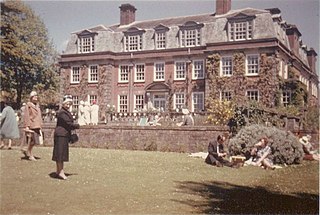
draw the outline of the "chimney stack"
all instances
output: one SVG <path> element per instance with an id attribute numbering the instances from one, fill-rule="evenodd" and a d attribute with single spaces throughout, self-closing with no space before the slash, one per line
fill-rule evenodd
<path id="1" fill-rule="evenodd" d="M 127 25 L 135 21 L 135 11 L 137 10 L 133 5 L 129 4 L 123 4 L 119 7 L 120 9 L 120 25 Z"/>
<path id="2" fill-rule="evenodd" d="M 216 15 L 220 15 L 228 13 L 231 9 L 231 0 L 216 0 Z"/>
<path id="3" fill-rule="evenodd" d="M 310 68 L 312 72 L 316 74 L 316 68 L 317 54 L 313 48 L 309 48 L 311 49 L 307 51 L 307 57 Z"/>
<path id="4" fill-rule="evenodd" d="M 297 27 L 294 25 L 290 25 L 289 28 L 286 29 L 286 34 L 288 38 L 291 50 L 297 55 L 299 55 L 299 50 L 300 44 L 299 40 L 301 36 L 301 34 Z"/>

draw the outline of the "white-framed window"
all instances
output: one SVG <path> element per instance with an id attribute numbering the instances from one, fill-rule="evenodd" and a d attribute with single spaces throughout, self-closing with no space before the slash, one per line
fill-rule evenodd
<path id="1" fill-rule="evenodd" d="M 221 58 L 221 76 L 231 76 L 232 74 L 233 65 L 232 64 L 232 57 L 230 56 L 225 56 Z"/>
<path id="2" fill-rule="evenodd" d="M 174 108 L 177 109 L 177 108 L 180 109 L 185 105 L 185 94 L 183 93 L 175 93 L 174 96 Z"/>
<path id="3" fill-rule="evenodd" d="M 127 113 L 128 111 L 128 96 L 126 95 L 119 95 L 119 99 L 118 102 L 119 100 L 118 106 L 119 108 L 118 109 L 120 113 Z"/>
<path id="4" fill-rule="evenodd" d="M 204 110 L 204 92 L 193 92 L 192 95 L 192 108 L 193 108 L 192 112 L 200 112 Z"/>
<path id="5" fill-rule="evenodd" d="M 279 71 L 279 76 L 282 77 L 284 76 L 282 76 L 283 74 L 284 62 L 281 58 L 279 61 L 279 68 L 280 66 Z"/>
<path id="6" fill-rule="evenodd" d="M 197 28 L 193 29 L 181 29 L 180 32 L 180 43 L 181 47 L 189 47 L 200 46 L 201 42 L 201 30 L 200 28 Z"/>
<path id="7" fill-rule="evenodd" d="M 79 102 L 79 97 L 77 96 L 72 96 L 72 112 L 76 112 L 77 113 L 78 112 Z"/>
<path id="8" fill-rule="evenodd" d="M 125 51 L 137 51 L 142 50 L 142 35 L 140 34 L 136 34 L 134 35 L 126 35 L 124 38 L 124 45 Z"/>
<path id="9" fill-rule="evenodd" d="M 259 91 L 257 90 L 247 90 L 246 92 L 246 96 L 249 101 L 259 101 Z"/>
<path id="10" fill-rule="evenodd" d="M 165 79 L 165 63 L 163 62 L 156 62 L 154 65 L 154 81 L 164 81 Z"/>
<path id="11" fill-rule="evenodd" d="M 88 73 L 89 77 L 89 83 L 98 82 L 98 66 L 96 65 L 90 65 L 89 70 L 89 75 Z"/>
<path id="12" fill-rule="evenodd" d="M 318 90 L 316 84 L 312 83 L 311 86 L 311 94 L 317 98 L 318 96 Z"/>
<path id="13" fill-rule="evenodd" d="M 160 32 L 156 32 L 155 35 L 155 43 L 156 49 L 165 49 L 166 47 L 166 31 L 158 31 Z"/>
<path id="14" fill-rule="evenodd" d="M 250 76 L 251 75 L 258 75 L 259 71 L 259 55 L 247 55 L 246 60 L 246 75 Z"/>
<path id="15" fill-rule="evenodd" d="M 80 81 L 80 67 L 72 67 L 71 72 L 71 76 L 70 74 L 71 79 L 71 83 L 79 83 Z"/>
<path id="16" fill-rule="evenodd" d="M 247 21 L 229 21 L 228 23 L 229 41 L 233 41 L 246 40 L 252 39 L 253 21 L 254 20 L 249 20 Z"/>
<path id="17" fill-rule="evenodd" d="M 223 101 L 231 101 L 232 97 L 232 92 L 230 91 L 221 91 L 220 94 L 220 100 Z"/>
<path id="18" fill-rule="evenodd" d="M 153 97 L 153 104 L 154 108 L 159 109 L 157 110 L 163 109 L 165 112 L 166 108 L 166 96 L 163 92 L 162 94 L 154 94 Z"/>
<path id="19" fill-rule="evenodd" d="M 283 78 L 286 79 L 288 79 L 288 64 L 284 64 L 283 74 Z"/>
<path id="20" fill-rule="evenodd" d="M 183 61 L 178 61 L 176 62 L 175 63 L 175 76 L 174 76 L 175 78 L 173 79 L 178 80 L 184 80 L 186 77 L 186 63 Z"/>
<path id="21" fill-rule="evenodd" d="M 195 60 L 193 61 L 192 78 L 195 79 L 204 79 L 204 72 L 205 74 L 204 61 L 202 60 Z"/>
<path id="22" fill-rule="evenodd" d="M 289 91 L 283 91 L 282 94 L 282 103 L 284 106 L 288 106 L 290 104 L 291 100 L 291 92 Z"/>
<path id="23" fill-rule="evenodd" d="M 78 42 L 78 52 L 81 53 L 87 53 L 94 52 L 95 50 L 94 36 L 81 36 L 83 37 L 79 37 Z"/>
<path id="24" fill-rule="evenodd" d="M 134 104 L 135 110 L 140 111 L 142 111 L 144 107 L 144 95 L 135 95 L 135 106 Z"/>
<path id="25" fill-rule="evenodd" d="M 119 68 L 119 82 L 125 83 L 128 82 L 129 78 L 128 80 L 129 75 L 130 67 L 129 65 L 120 65 Z"/>
<path id="26" fill-rule="evenodd" d="M 144 82 L 145 80 L 145 65 L 143 64 L 136 64 L 135 69 L 135 82 Z"/>
<path id="27" fill-rule="evenodd" d="M 89 95 L 89 102 L 91 106 L 95 100 L 96 103 L 97 101 L 97 95 Z"/>

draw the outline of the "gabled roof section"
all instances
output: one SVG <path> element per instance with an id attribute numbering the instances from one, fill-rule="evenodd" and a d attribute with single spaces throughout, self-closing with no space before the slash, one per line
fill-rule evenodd
<path id="1" fill-rule="evenodd" d="M 144 30 L 139 28 L 134 26 L 135 27 L 131 27 L 125 31 L 123 32 L 128 34 L 133 33 L 142 33 L 146 31 Z"/>
<path id="2" fill-rule="evenodd" d="M 155 32 L 156 31 L 167 31 L 170 29 L 168 27 L 162 24 L 160 24 L 154 27 Z"/>
<path id="3" fill-rule="evenodd" d="M 199 27 L 203 27 L 204 25 L 203 23 L 199 23 L 194 21 L 188 21 L 182 25 L 178 26 L 181 28 L 192 28 L 197 27 L 195 28 Z"/>
<path id="4" fill-rule="evenodd" d="M 253 19 L 257 16 L 255 15 L 249 15 L 245 13 L 241 12 L 234 14 L 231 16 L 227 17 L 228 20 L 234 20 L 249 19 Z"/>
<path id="5" fill-rule="evenodd" d="M 257 15 L 258 14 L 266 13 L 270 13 L 269 11 L 260 9 L 248 8 L 243 8 L 245 9 L 232 10 L 225 14 L 219 15 L 214 16 L 217 18 L 229 18 L 238 16 L 239 19 L 242 16 L 253 17 Z"/>
<path id="6" fill-rule="evenodd" d="M 91 34 L 95 33 L 99 31 L 112 31 L 111 29 L 106 27 L 103 25 L 99 25 L 97 26 L 92 27 L 85 29 L 84 29 L 74 32 L 72 32 L 72 34 L 76 34 L 78 35 L 85 32 L 89 33 L 90 32 Z"/>
<path id="7" fill-rule="evenodd" d="M 75 34 L 79 35 L 77 36 L 89 36 L 97 34 L 97 33 L 90 30 L 86 30 L 88 29 L 84 30 Z"/>

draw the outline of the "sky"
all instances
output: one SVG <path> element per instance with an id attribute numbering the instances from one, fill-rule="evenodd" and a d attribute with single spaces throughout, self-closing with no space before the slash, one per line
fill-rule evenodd
<path id="1" fill-rule="evenodd" d="M 108 26 L 119 23 L 120 19 L 120 11 L 119 6 L 124 3 L 130 3 L 136 7 L 136 21 L 139 21 L 181 16 L 194 15 L 200 14 L 215 13 L 215 0 L 190 0 L 184 1 L 180 0 L 162 1 L 164 0 L 153 1 L 149 0 L 131 1 L 106 1 L 108 0 L 94 1 L 90 0 L 84 1 L 76 1 L 46 0 L 38 1 L 22 0 L 32 8 L 35 13 L 42 19 L 48 30 L 50 37 L 59 53 L 65 50 L 67 42 L 72 32 L 88 28 L 101 24 Z M 319 50 L 319 0 L 232 0 L 231 9 L 238 9 L 250 7 L 259 9 L 278 8 L 281 10 L 282 19 L 286 21 L 290 24 L 295 24 L 298 28 L 302 35 L 302 42 L 309 47 L 313 47 L 316 52 L 320 55 Z"/>

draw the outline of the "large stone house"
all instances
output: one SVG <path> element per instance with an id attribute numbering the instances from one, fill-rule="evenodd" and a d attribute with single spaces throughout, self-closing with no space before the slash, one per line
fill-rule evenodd
<path id="1" fill-rule="evenodd" d="M 120 23 L 109 26 L 100 25 L 72 33 L 66 49 L 59 60 L 62 85 L 61 93 L 72 94 L 75 110 L 81 100 L 91 102 L 95 99 L 100 106 L 102 116 L 108 105 L 114 105 L 117 113 L 129 113 L 151 107 L 168 111 L 186 106 L 193 112 L 205 111 L 205 101 L 209 96 L 218 99 L 245 101 L 252 100 L 259 102 L 271 107 L 278 105 L 288 105 L 297 97 L 297 93 L 302 88 L 306 94 L 302 96 L 302 104 L 318 105 L 319 92 L 318 87 L 318 77 L 316 71 L 316 52 L 302 43 L 301 34 L 296 26 L 288 23 L 282 19 L 281 12 L 278 8 L 267 9 L 263 10 L 250 8 L 231 10 L 231 0 L 216 0 L 216 13 L 211 12 L 207 14 L 142 21 L 135 20 L 136 8 L 130 4 L 124 4 L 120 6 Z"/>

